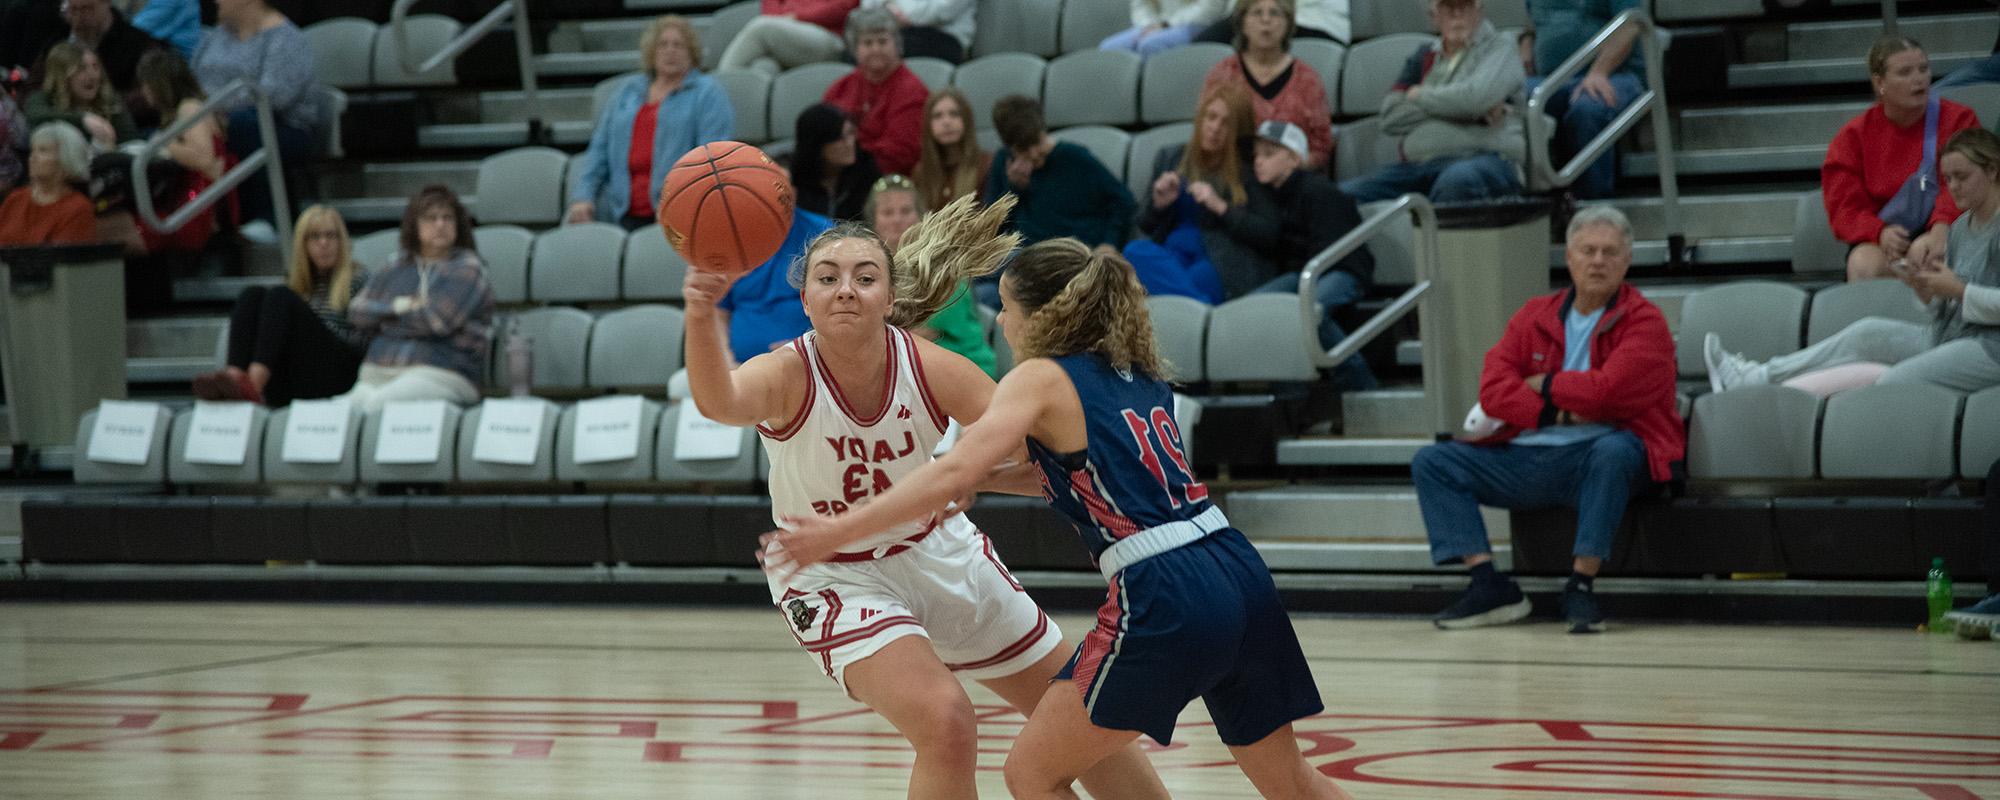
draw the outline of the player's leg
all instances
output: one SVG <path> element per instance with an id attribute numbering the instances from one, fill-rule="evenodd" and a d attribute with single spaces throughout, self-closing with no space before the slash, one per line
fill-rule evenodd
<path id="1" fill-rule="evenodd" d="M 1009 754 L 1004 767 L 1006 785 L 1015 800 L 1072 799 L 1078 797 L 1070 787 L 1083 775 L 1122 750 L 1136 751 L 1135 740 L 1140 732 L 1105 729 L 1091 723 L 1078 690 L 1070 680 L 1060 680 L 1049 686 Z M 1096 797 L 1102 797 L 1097 788 L 1087 785 Z"/>
<path id="2" fill-rule="evenodd" d="M 1122 798 L 1164 798 L 1170 795 L 1135 740 L 1124 745 L 1081 773 L 1079 780 L 1096 800 L 1118 800 Z M 1009 676 L 979 681 L 1025 715 L 1032 717 L 1051 689 L 1060 689 L 1072 695 L 1076 692 L 1068 681 L 1051 682 L 1066 663 L 1068 650 L 1059 647 L 1026 669 Z"/>
<path id="3" fill-rule="evenodd" d="M 1308 763 L 1299 748 L 1291 725 L 1287 724 L 1255 743 L 1242 746 L 1231 746 L 1229 750 L 1243 772 L 1264 798 L 1293 798 L 1319 800 L 1351 800 L 1351 796 Z"/>
<path id="4" fill-rule="evenodd" d="M 963 688 L 932 650 L 928 638 L 906 634 L 846 668 L 842 679 L 851 695 L 887 719 L 910 742 L 916 752 L 907 794 L 912 798 L 976 798 L 975 775 L 977 737 L 973 708 Z"/>

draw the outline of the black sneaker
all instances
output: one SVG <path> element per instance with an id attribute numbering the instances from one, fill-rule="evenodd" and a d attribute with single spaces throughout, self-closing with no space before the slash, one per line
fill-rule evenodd
<path id="1" fill-rule="evenodd" d="M 1475 581 L 1459 599 L 1446 609 L 1433 617 L 1434 626 L 1446 630 L 1453 630 L 1507 624 L 1524 619 L 1531 612 L 1531 602 L 1511 579 L 1503 579 L 1485 583 Z"/>
<path id="2" fill-rule="evenodd" d="M 1596 633 L 1605 631 L 1605 624 L 1594 595 L 1594 591 L 1579 584 L 1570 584 L 1565 587 L 1562 596 L 1562 603 L 1565 621 L 1568 625 L 1568 632 L 1573 634 Z"/>

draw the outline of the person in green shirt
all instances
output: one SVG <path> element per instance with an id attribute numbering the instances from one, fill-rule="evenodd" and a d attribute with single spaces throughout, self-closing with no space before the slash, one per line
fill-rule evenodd
<path id="1" fill-rule="evenodd" d="M 987 340 L 970 287 L 962 283 L 949 304 L 912 332 L 968 359 L 996 380 L 999 376 L 995 354 Z M 925 212 L 916 186 L 908 177 L 892 174 L 875 181 L 864 206 L 864 216 L 893 255 L 903 235 Z"/>

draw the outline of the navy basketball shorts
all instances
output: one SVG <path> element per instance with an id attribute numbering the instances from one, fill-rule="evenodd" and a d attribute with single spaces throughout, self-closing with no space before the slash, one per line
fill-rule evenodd
<path id="1" fill-rule="evenodd" d="M 1105 729 L 1137 731 L 1169 745 L 1178 715 L 1196 697 L 1203 699 L 1223 743 L 1234 747 L 1256 743 L 1285 725 L 1324 710 L 1318 690 L 1266 565 L 1246 538 L 1232 527 L 1132 565 L 1114 577 L 1096 623 L 1056 679 L 1073 681 L 1093 724 Z"/>

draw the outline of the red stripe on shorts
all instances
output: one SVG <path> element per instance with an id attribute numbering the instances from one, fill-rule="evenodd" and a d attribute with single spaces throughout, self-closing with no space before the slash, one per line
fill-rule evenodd
<path id="1" fill-rule="evenodd" d="M 1018 656 L 1036 644 L 1046 633 L 1050 622 L 1046 614 L 1038 611 L 1038 620 L 1029 633 L 991 657 L 968 663 L 946 665 L 949 670 L 956 671 L 979 669 L 1003 663 Z"/>
<path id="2" fill-rule="evenodd" d="M 1122 575 L 1113 579 L 1109 586 L 1107 601 L 1098 611 L 1097 624 L 1086 636 L 1071 677 L 1088 709 L 1093 688 L 1101 668 L 1114 649 L 1120 636 L 1125 611 L 1120 604 L 1122 593 Z"/>

